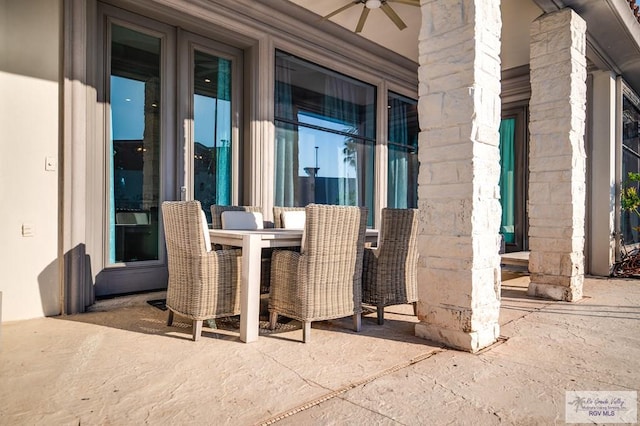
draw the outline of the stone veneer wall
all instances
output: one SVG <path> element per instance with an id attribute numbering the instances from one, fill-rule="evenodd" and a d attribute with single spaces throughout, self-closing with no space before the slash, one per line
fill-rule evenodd
<path id="1" fill-rule="evenodd" d="M 585 206 L 585 176 L 586 160 L 584 140 L 586 109 L 586 22 L 570 9 L 565 9 L 540 17 L 531 25 L 530 76 L 532 93 L 530 103 L 530 123 L 529 230 L 529 268 L 531 279 L 528 294 L 557 300 L 573 301 L 581 298 L 584 278 Z"/>
<path id="2" fill-rule="evenodd" d="M 416 335 L 452 347 L 474 352 L 495 342 L 499 334 L 500 279 L 499 234 L 501 211 L 499 200 L 499 126 L 501 110 L 500 95 L 500 48 L 501 16 L 499 2 L 492 0 L 422 0 L 422 23 L 419 41 L 419 120 L 421 129 L 419 154 L 420 166 L 418 184 L 420 223 L 418 240 L 420 257 L 418 276 L 419 295 L 418 316 L 421 322 L 415 328 Z"/>

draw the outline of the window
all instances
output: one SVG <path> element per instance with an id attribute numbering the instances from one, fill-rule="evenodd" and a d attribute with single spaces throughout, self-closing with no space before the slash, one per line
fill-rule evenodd
<path id="1" fill-rule="evenodd" d="M 623 95 L 622 128 L 622 142 L 623 154 L 622 175 L 623 185 L 627 187 L 632 184 L 626 180 L 629 173 L 640 173 L 640 102 L 634 102 L 636 98 L 630 93 Z M 621 223 L 623 244 L 634 244 L 640 242 L 639 234 L 637 227 L 640 226 L 638 215 L 632 212 L 622 211 Z M 637 182 L 633 184 L 640 194 L 640 186 Z"/>
<path id="2" fill-rule="evenodd" d="M 276 51 L 275 110 L 275 206 L 303 206 L 310 203 L 365 206 L 369 208 L 369 217 L 373 218 L 374 196 L 374 167 L 376 90 L 373 86 L 313 64 L 283 52 Z"/>
<path id="3" fill-rule="evenodd" d="M 419 131 L 417 113 L 417 101 L 389 92 L 388 97 L 388 182 L 387 205 L 392 208 L 417 208 L 417 193 L 418 159 L 417 155 Z"/>

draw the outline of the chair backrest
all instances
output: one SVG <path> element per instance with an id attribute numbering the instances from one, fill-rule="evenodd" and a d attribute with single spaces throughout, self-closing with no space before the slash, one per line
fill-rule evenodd
<path id="1" fill-rule="evenodd" d="M 306 215 L 305 211 L 286 211 L 281 214 L 282 220 L 282 227 L 289 229 L 303 229 L 305 225 Z"/>
<path id="2" fill-rule="evenodd" d="M 417 258 L 418 209 L 405 209 L 383 208 L 381 212 L 381 220 L 379 237 L 378 242 L 378 249 L 380 252 L 380 256 L 384 254 L 397 255 L 404 253 L 403 257 Z"/>
<path id="3" fill-rule="evenodd" d="M 221 215 L 222 229 L 242 230 L 263 229 L 264 223 L 262 213 L 258 212 L 236 211 L 224 211 Z"/>
<path id="4" fill-rule="evenodd" d="M 212 227 L 214 229 L 223 229 L 222 218 L 222 213 L 226 211 L 254 212 L 262 214 L 262 208 L 257 206 L 231 206 L 215 205 L 211 205 Z"/>
<path id="5" fill-rule="evenodd" d="M 303 275 L 307 281 L 317 283 L 319 289 L 323 286 L 342 286 L 344 291 L 353 293 L 354 302 L 360 304 L 363 255 L 367 215 L 367 207 L 343 206 L 311 204 L 305 208 L 306 217 L 299 275 Z"/>
<path id="6" fill-rule="evenodd" d="M 181 258 L 200 255 L 203 251 L 207 251 L 202 220 L 203 212 L 199 201 L 195 200 L 191 201 L 166 201 L 162 203 L 162 208 L 163 224 L 169 262 L 178 258 Z"/>
<path id="7" fill-rule="evenodd" d="M 274 226 L 276 228 L 282 228 L 284 227 L 282 218 L 282 214 L 286 212 L 304 212 L 306 207 L 295 207 L 273 206 Z"/>

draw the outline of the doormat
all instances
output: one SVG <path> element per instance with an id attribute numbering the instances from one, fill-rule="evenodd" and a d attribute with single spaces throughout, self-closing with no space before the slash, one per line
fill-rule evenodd
<path id="1" fill-rule="evenodd" d="M 166 299 L 159 299 L 155 300 L 148 300 L 147 303 L 154 307 L 155 307 L 163 311 L 165 311 L 167 310 L 166 303 Z"/>

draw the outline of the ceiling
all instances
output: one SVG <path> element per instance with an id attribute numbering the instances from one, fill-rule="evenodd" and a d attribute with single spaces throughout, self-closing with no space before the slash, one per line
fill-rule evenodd
<path id="1" fill-rule="evenodd" d="M 587 54 L 590 60 L 599 68 L 612 70 L 617 74 L 623 75 L 625 79 L 634 89 L 636 93 L 640 93 L 640 26 L 627 0 L 535 0 L 541 9 L 548 13 L 562 8 L 569 7 L 576 11 L 587 23 L 588 33 L 587 42 Z"/>
<path id="2" fill-rule="evenodd" d="M 421 20 L 420 9 L 414 6 L 398 3 L 388 3 L 408 27 L 401 32 L 381 9 L 372 9 L 369 14 L 365 25 L 360 35 L 365 38 L 390 49 L 416 62 L 418 58 L 418 47 L 417 43 Z M 323 17 L 354 0 L 289 0 L 292 2 Z M 354 31 L 362 10 L 363 5 L 356 5 L 330 18 L 329 20 L 350 30 Z M 326 21 L 319 21 L 319 25 L 330 24 Z"/>
<path id="3" fill-rule="evenodd" d="M 375 9 L 370 11 L 365 25 L 360 35 L 365 38 L 404 56 L 418 63 L 418 40 L 421 21 L 421 15 L 418 7 L 394 2 L 388 3 L 407 25 L 407 29 L 399 30 L 385 14 L 381 9 Z M 503 17 L 503 32 L 510 35 L 502 38 L 503 64 L 503 70 L 527 64 L 529 59 L 529 27 L 531 22 L 544 12 L 531 0 L 501 0 L 501 6 Z M 323 17 L 354 0 L 289 0 L 292 2 Z M 331 23 L 337 24 L 349 30 L 354 31 L 362 10 L 363 5 L 356 5 L 330 18 Z M 320 25 L 328 25 L 330 22 L 319 20 Z"/>
<path id="4" fill-rule="evenodd" d="M 602 69 L 611 69 L 618 74 L 622 74 L 636 91 L 640 93 L 640 27 L 626 0 L 501 0 L 501 7 L 503 18 L 501 59 L 503 70 L 529 64 L 529 30 L 531 22 L 544 13 L 548 13 L 567 7 L 572 8 L 586 20 L 588 29 L 588 58 L 595 66 Z M 407 25 L 407 29 L 399 30 L 380 9 L 371 10 L 360 36 L 418 63 L 418 39 L 421 22 L 421 16 L 417 7 L 394 2 L 389 4 Z M 319 19 L 354 0 L 289 0 L 290 2 L 319 15 L 318 23 L 319 27 L 336 24 L 349 30 L 354 31 L 362 10 L 363 5 L 357 5 L 337 14 L 326 21 Z"/>

